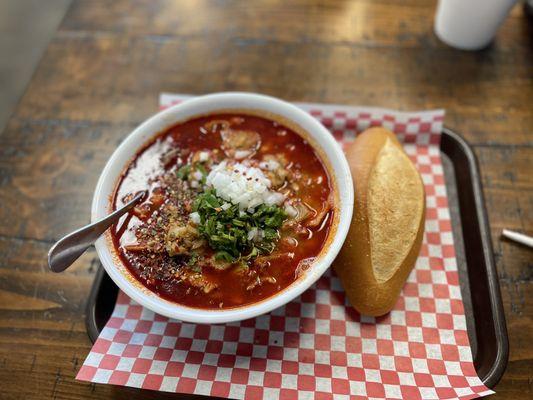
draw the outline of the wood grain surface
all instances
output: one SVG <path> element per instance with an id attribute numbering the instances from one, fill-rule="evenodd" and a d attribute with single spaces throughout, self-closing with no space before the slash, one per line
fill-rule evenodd
<path id="1" fill-rule="evenodd" d="M 533 234 L 533 25 L 519 5 L 513 10 L 491 47 L 481 52 L 459 52 L 439 42 L 432 29 L 435 1 L 410 0 L 266 1 L 103 1 L 75 1 L 50 44 L 5 131 L 0 136 L 0 399 L 92 399 L 171 398 L 159 393 L 77 382 L 73 379 L 91 344 L 84 329 L 84 306 L 98 262 L 94 250 L 87 253 L 66 273 L 55 275 L 46 270 L 46 253 L 51 244 L 65 233 L 89 221 L 91 197 L 98 176 L 108 156 L 133 127 L 157 110 L 158 94 L 163 91 L 196 94 L 232 90 L 261 92 L 289 100 L 388 107 L 404 110 L 446 108 L 446 124 L 462 133 L 473 146 L 479 159 L 510 340 L 510 361 L 493 399 L 519 399 L 533 397 L 533 304 L 532 291 L 533 251 L 500 238 L 502 227 Z"/>

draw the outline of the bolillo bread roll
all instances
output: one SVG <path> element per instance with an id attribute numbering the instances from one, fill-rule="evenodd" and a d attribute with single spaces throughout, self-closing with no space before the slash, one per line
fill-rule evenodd
<path id="1" fill-rule="evenodd" d="M 418 172 L 404 151 L 394 134 L 385 128 L 369 128 L 358 136 L 346 151 L 354 183 L 355 196 L 354 211 L 350 229 L 343 247 L 333 265 L 341 280 L 349 300 L 353 307 L 363 315 L 378 316 L 385 314 L 392 309 L 406 280 L 416 261 L 421 247 L 424 230 L 425 216 L 425 200 L 424 185 Z"/>

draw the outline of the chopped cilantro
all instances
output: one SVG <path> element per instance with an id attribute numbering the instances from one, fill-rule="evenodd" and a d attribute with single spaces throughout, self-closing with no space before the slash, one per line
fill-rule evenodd
<path id="1" fill-rule="evenodd" d="M 179 168 L 176 174 L 179 179 L 186 180 L 191 170 L 191 166 L 188 164 Z"/>
<path id="2" fill-rule="evenodd" d="M 197 164 L 196 167 L 196 168 L 202 175 L 201 184 L 205 184 L 208 173 L 205 167 L 201 164 Z"/>
<path id="3" fill-rule="evenodd" d="M 190 256 L 188 262 L 186 263 L 190 266 L 193 266 L 198 263 L 199 255 L 195 252 L 193 252 Z"/>
<path id="4" fill-rule="evenodd" d="M 193 209 L 200 215 L 199 231 L 204 237 L 215 252 L 215 258 L 220 261 L 235 262 L 241 259 L 246 260 L 252 259 L 261 254 L 271 253 L 275 247 L 275 243 L 279 237 L 278 230 L 287 217 L 285 213 L 279 206 L 262 204 L 252 213 L 247 212 L 241 213 L 238 206 L 233 204 L 225 210 L 220 207 L 226 202 L 217 196 L 214 189 L 208 189 L 196 198 Z M 259 242 L 248 238 L 248 232 L 254 228 L 263 231 L 263 236 Z"/>
<path id="5" fill-rule="evenodd" d="M 199 163 L 194 163 L 196 164 L 188 164 L 184 165 L 177 170 L 176 172 L 176 176 L 180 179 L 184 180 L 188 180 L 189 176 L 195 171 L 199 171 L 202 175 L 201 181 L 200 179 L 201 184 L 205 184 L 206 179 L 208 174 L 208 172 L 204 165 L 203 165 Z"/>

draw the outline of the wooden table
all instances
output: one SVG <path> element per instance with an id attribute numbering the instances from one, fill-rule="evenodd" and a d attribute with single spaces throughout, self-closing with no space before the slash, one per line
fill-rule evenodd
<path id="1" fill-rule="evenodd" d="M 532 251 L 499 238 L 503 227 L 533 233 L 533 25 L 518 6 L 500 30 L 495 44 L 484 52 L 459 52 L 440 43 L 431 32 L 435 1 L 338 0 L 325 3 L 306 1 L 231 2 L 227 1 L 75 1 L 48 48 L 23 97 L 0 140 L 0 399 L 163 398 L 158 393 L 77 382 L 73 378 L 91 346 L 84 327 L 84 305 L 98 262 L 95 252 L 91 250 L 64 274 L 55 275 L 47 271 L 46 254 L 51 244 L 65 233 L 89 221 L 91 197 L 98 175 L 111 152 L 133 127 L 157 110 L 159 93 L 165 91 L 197 94 L 230 90 L 261 92 L 290 100 L 380 106 L 407 110 L 447 108 L 446 124 L 462 132 L 475 148 L 481 168 L 512 352 L 507 370 L 497 389 L 496 399 L 525 398 L 532 395 L 533 365 Z"/>

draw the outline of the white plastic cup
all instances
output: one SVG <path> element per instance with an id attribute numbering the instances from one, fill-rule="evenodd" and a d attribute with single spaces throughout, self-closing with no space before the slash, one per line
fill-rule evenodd
<path id="1" fill-rule="evenodd" d="M 510 10 L 517 0 L 439 0 L 436 15 L 434 28 L 437 36 L 445 43 L 456 48 L 466 50 L 478 50 L 487 47 L 493 39 L 499 27 L 504 21 Z"/>

